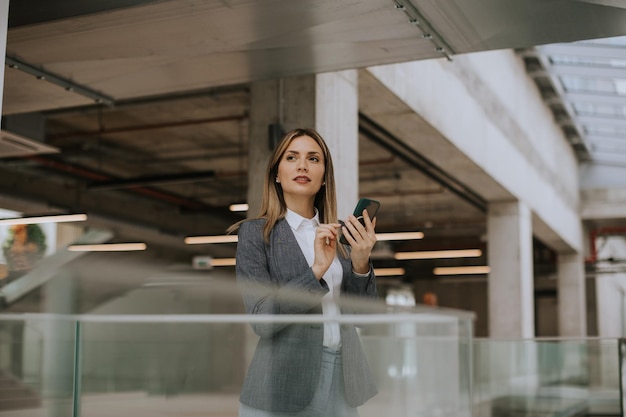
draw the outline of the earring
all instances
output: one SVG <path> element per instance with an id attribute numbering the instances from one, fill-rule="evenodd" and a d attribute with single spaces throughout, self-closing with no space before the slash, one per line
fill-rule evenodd
<path id="1" fill-rule="evenodd" d="M 275 181 L 276 183 L 280 183 L 280 181 L 278 177 L 276 177 Z"/>
<path id="2" fill-rule="evenodd" d="M 325 186 L 326 184 L 325 180 L 322 184 L 322 186 Z"/>

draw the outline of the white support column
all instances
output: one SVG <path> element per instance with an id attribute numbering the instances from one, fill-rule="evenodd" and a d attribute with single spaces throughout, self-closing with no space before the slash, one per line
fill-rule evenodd
<path id="1" fill-rule="evenodd" d="M 488 286 L 489 308 L 489 336 L 501 338 L 534 338 L 533 283 L 532 238 L 531 214 L 528 207 L 520 202 L 500 202 L 489 204 L 487 228 L 488 232 L 488 262 L 491 269 Z"/>
<path id="2" fill-rule="evenodd" d="M 0 0 L 0 52 L 2 57 L 6 57 L 6 45 L 8 25 L 9 7 L 9 0 Z M 5 67 L 4 62 L 0 69 L 0 97 L 3 97 L 4 75 Z M 2 113 L 2 100 L 0 100 L 0 116 Z"/>
<path id="3" fill-rule="evenodd" d="M 313 127 L 322 135 L 330 148 L 334 164 L 338 198 L 338 213 L 340 218 L 346 217 L 352 210 L 358 197 L 358 79 L 356 70 L 344 71 L 253 83 L 251 89 L 251 97 L 248 190 L 249 216 L 256 216 L 260 207 L 263 177 L 270 152 L 268 140 L 268 126 L 273 123 L 279 123 L 285 131 L 300 127 Z"/>
<path id="4" fill-rule="evenodd" d="M 582 254 L 558 254 L 558 314 L 559 336 L 568 337 L 587 337 L 586 318 L 586 299 L 584 261 Z"/>
<path id="5" fill-rule="evenodd" d="M 358 184 L 359 171 L 358 160 L 358 74 L 356 70 L 349 70 L 339 72 L 320 74 L 316 76 L 316 120 L 315 127 L 325 139 L 330 149 L 333 160 L 337 190 L 338 208 L 338 214 L 340 219 L 346 218 L 352 211 L 359 195 Z"/>

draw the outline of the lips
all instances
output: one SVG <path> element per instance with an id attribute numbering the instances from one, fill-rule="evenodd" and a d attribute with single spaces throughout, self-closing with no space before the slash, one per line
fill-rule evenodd
<path id="1" fill-rule="evenodd" d="M 294 181 L 300 183 L 307 183 L 311 181 L 309 177 L 305 176 L 298 176 L 294 178 Z"/>

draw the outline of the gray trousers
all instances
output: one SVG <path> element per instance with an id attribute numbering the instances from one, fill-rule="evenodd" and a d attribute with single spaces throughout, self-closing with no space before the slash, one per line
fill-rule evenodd
<path id="1" fill-rule="evenodd" d="M 345 398 L 342 365 L 341 352 L 325 347 L 323 351 L 321 369 L 319 381 L 311 403 L 301 411 L 293 413 L 288 413 L 274 412 L 256 409 L 241 403 L 240 402 L 239 417 L 359 417 L 357 409 L 348 405 Z"/>

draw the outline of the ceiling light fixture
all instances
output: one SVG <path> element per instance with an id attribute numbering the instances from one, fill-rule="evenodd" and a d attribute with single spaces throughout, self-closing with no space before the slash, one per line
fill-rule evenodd
<path id="1" fill-rule="evenodd" d="M 86 214 L 73 214 L 71 215 L 56 215 L 42 216 L 24 217 L 18 218 L 0 219 L 0 225 L 32 224 L 52 223 L 84 221 L 88 219 Z"/>
<path id="2" fill-rule="evenodd" d="M 375 267 L 374 272 L 377 278 L 378 277 L 399 276 L 403 276 L 406 272 L 404 268 L 376 268 Z"/>
<path id="3" fill-rule="evenodd" d="M 215 267 L 226 266 L 235 266 L 236 264 L 236 259 L 234 258 L 212 258 L 210 262 L 211 266 Z"/>
<path id="4" fill-rule="evenodd" d="M 406 240 L 414 240 L 423 239 L 425 233 L 421 232 L 396 232 L 392 233 L 377 233 L 376 236 L 378 241 L 385 241 Z"/>
<path id="5" fill-rule="evenodd" d="M 248 211 L 249 207 L 250 206 L 246 203 L 242 203 L 238 204 L 232 204 L 229 206 L 229 210 L 232 212 L 244 212 Z"/>
<path id="6" fill-rule="evenodd" d="M 185 238 L 184 241 L 187 244 L 206 244 L 229 243 L 234 243 L 238 242 L 238 235 L 215 235 L 213 236 L 194 236 Z M 378 241 L 405 240 L 421 239 L 425 236 L 422 232 L 399 232 L 395 233 L 384 233 L 376 234 Z"/>
<path id="7" fill-rule="evenodd" d="M 74 252 L 106 252 L 129 251 L 141 251 L 146 249 L 147 245 L 144 243 L 112 243 L 106 244 L 84 244 L 70 245 L 67 249 Z"/>
<path id="8" fill-rule="evenodd" d="M 479 257 L 482 255 L 482 251 L 478 249 L 468 249 L 464 250 L 452 250 L 430 251 L 408 252 L 399 252 L 394 254 L 394 258 L 397 260 L 406 260 L 429 259 L 452 258 L 475 257 Z"/>
<path id="9" fill-rule="evenodd" d="M 434 268 L 433 273 L 438 276 L 445 275 L 459 275 L 482 274 L 486 274 L 490 273 L 490 266 L 464 266 L 462 267 L 442 267 Z"/>
<path id="10" fill-rule="evenodd" d="M 238 235 L 216 235 L 214 236 L 194 236 L 185 238 L 184 241 L 185 244 L 202 244 L 223 243 L 233 243 L 238 242 Z"/>

